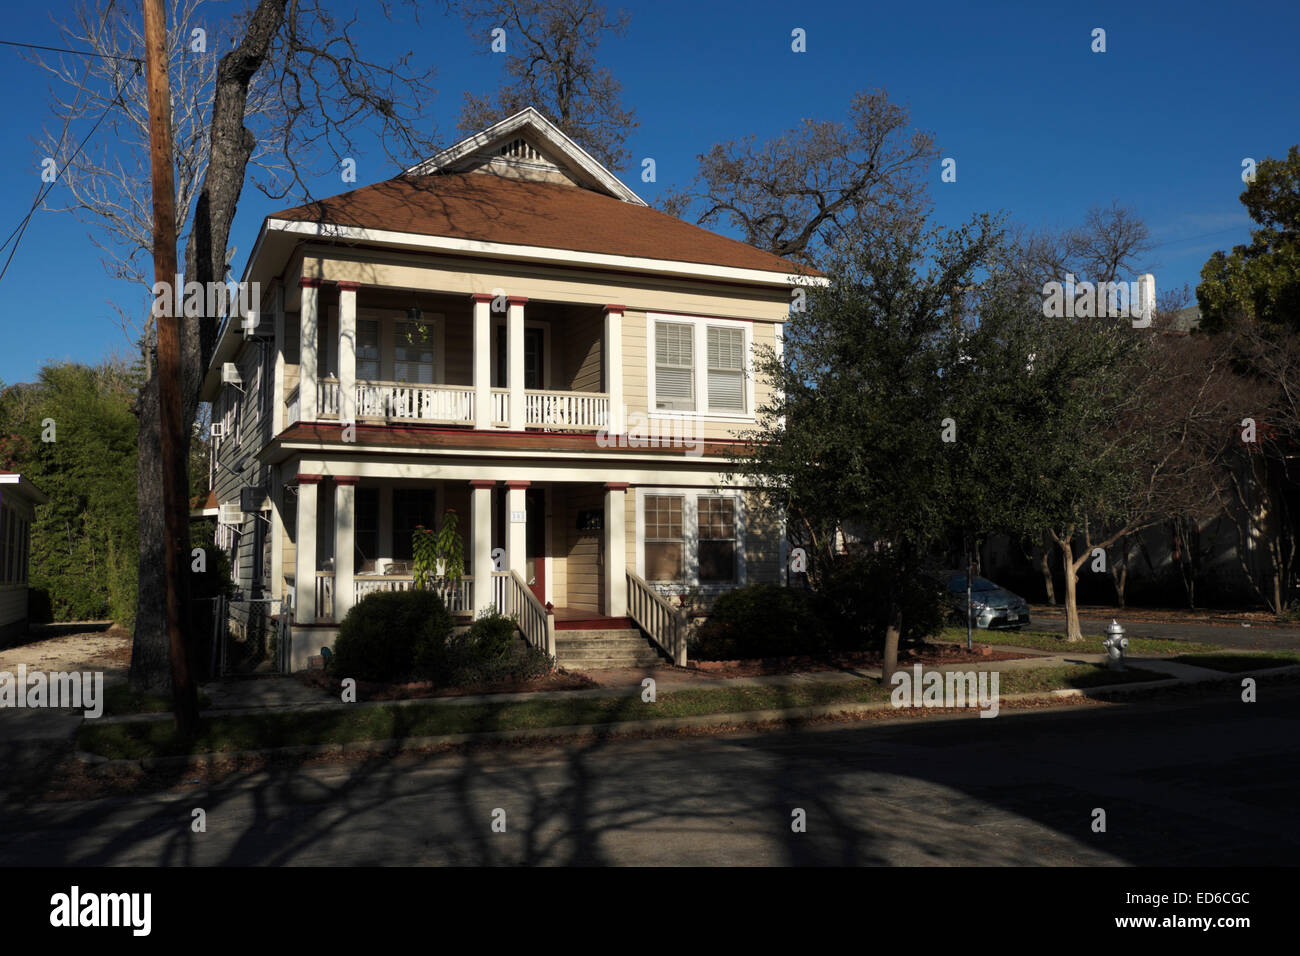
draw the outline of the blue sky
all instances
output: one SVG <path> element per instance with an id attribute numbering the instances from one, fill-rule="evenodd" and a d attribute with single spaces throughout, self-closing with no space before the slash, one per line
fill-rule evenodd
<path id="1" fill-rule="evenodd" d="M 1147 263 L 1161 289 L 1195 282 L 1210 252 L 1248 239 L 1249 221 L 1239 201 L 1242 158 L 1280 157 L 1300 136 L 1296 37 L 1300 35 L 1300 7 L 1291 0 L 1252 3 L 1156 2 L 1053 4 L 948 2 L 892 4 L 774 2 L 708 3 L 663 0 L 621 4 L 632 15 L 627 36 L 604 43 L 600 57 L 624 86 L 624 103 L 635 109 L 640 124 L 627 145 L 636 158 L 655 158 L 659 182 L 644 184 L 633 169 L 623 178 L 649 201 L 665 186 L 685 184 L 695 172 L 695 156 L 716 142 L 752 134 L 762 140 L 805 118 L 843 118 L 853 91 L 882 86 L 910 108 L 914 125 L 934 133 L 942 155 L 957 160 L 957 182 L 940 183 L 938 165 L 932 168 L 936 221 L 954 226 L 980 211 L 1001 212 L 1032 227 L 1073 225 L 1090 206 L 1118 200 L 1143 216 L 1159 244 Z M 137 303 L 139 292 L 106 277 L 87 226 L 67 213 L 39 211 L 0 286 L 0 383 L 30 381 L 46 359 L 89 361 L 129 348 L 108 302 Z M 463 90 L 486 92 L 500 80 L 500 60 L 486 54 L 487 38 L 471 39 L 460 22 L 435 11 L 395 28 L 378 17 L 373 0 L 362 2 L 367 48 L 375 59 L 408 51 L 437 68 L 439 96 L 430 108 L 443 142 L 452 143 Z M 40 179 L 35 137 L 49 120 L 49 79 L 13 49 L 0 47 L 0 80 L 7 98 L 0 129 L 8 148 L 0 154 L 0 236 L 6 236 L 29 208 Z M 7 9 L 2 39 L 62 45 L 52 21 L 65 18 L 64 2 Z M 290 205 L 246 188 L 232 238 L 239 272 L 264 215 Z M 376 182 L 395 173 L 376 147 L 358 157 L 358 183 Z M 319 196 L 349 189 L 329 175 L 311 184 Z M 789 36 L 796 26 L 807 31 L 807 53 L 792 53 Z M 1107 52 L 1091 52 L 1091 31 L 1106 29 Z M 209 17 L 227 16 L 241 3 L 212 3 Z M 88 122 L 70 133 L 77 140 L 91 128 Z M 354 6 L 334 3 L 341 16 Z"/>

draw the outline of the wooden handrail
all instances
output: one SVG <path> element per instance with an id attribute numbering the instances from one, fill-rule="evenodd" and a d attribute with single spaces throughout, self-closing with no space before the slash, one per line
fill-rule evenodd
<path id="1" fill-rule="evenodd" d="M 687 622 L 684 610 L 674 607 L 645 581 L 629 569 L 626 573 L 627 587 L 628 616 L 658 644 L 673 660 L 677 666 L 687 666 Z"/>

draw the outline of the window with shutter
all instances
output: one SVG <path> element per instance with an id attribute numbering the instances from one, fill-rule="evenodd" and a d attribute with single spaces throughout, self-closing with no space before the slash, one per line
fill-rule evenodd
<path id="1" fill-rule="evenodd" d="M 745 412 L 744 363 L 744 330 L 711 326 L 707 330 L 708 390 L 708 404 L 710 410 Z"/>
<path id="2" fill-rule="evenodd" d="M 659 409 L 684 410 L 694 410 L 693 326 L 686 324 L 658 322 L 655 326 L 655 407 Z"/>

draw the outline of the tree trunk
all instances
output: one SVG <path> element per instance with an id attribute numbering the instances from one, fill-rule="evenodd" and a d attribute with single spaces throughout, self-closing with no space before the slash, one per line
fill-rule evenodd
<path id="1" fill-rule="evenodd" d="M 224 281 L 229 234 L 256 139 L 244 124 L 249 83 L 268 55 L 270 44 L 284 22 L 286 0 L 259 0 L 238 45 L 219 60 L 211 119 L 209 164 L 197 200 L 185 252 L 184 280 L 204 283 Z M 158 389 L 156 370 L 139 397 L 138 494 L 139 528 L 139 596 L 130 675 L 132 687 L 157 691 L 171 686 L 165 601 L 165 538 L 163 521 Z M 187 447 L 178 451 L 188 461 L 188 444 L 197 412 L 203 375 L 215 349 L 220 316 L 180 319 L 182 420 L 186 429 Z M 183 609 L 188 626 L 190 608 Z"/>
<path id="2" fill-rule="evenodd" d="M 1062 553 L 1065 576 L 1065 604 L 1067 629 L 1066 638 L 1067 642 L 1078 642 L 1083 640 L 1077 606 L 1077 575 L 1078 567 L 1087 556 L 1087 551 L 1077 565 L 1072 554 L 1071 541 L 1068 536 L 1063 539 L 1057 539 Z"/>
<path id="3" fill-rule="evenodd" d="M 902 621 L 902 604 L 896 595 L 891 595 L 888 622 L 886 630 L 882 670 L 882 681 L 887 687 L 893 673 L 897 670 Z"/>
<path id="4" fill-rule="evenodd" d="M 1048 535 L 1044 532 L 1042 543 L 1038 550 L 1040 566 L 1044 581 L 1048 604 L 1055 607 L 1057 603 L 1055 594 L 1053 577 L 1050 566 L 1050 544 Z"/>
<path id="5" fill-rule="evenodd" d="M 138 430 L 138 474 L 137 479 L 139 539 L 138 567 L 139 571 L 138 599 L 129 678 L 133 689 L 160 695 L 169 695 L 171 691 L 170 657 L 166 617 L 164 523 L 160 503 L 162 499 L 162 479 L 157 378 L 152 375 L 141 391 L 137 404 Z"/>

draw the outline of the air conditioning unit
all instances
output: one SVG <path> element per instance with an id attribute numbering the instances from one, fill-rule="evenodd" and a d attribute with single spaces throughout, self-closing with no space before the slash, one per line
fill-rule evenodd
<path id="1" fill-rule="evenodd" d="M 220 503 L 219 512 L 219 523 L 225 525 L 231 525 L 235 526 L 242 525 L 244 518 L 244 513 L 240 503 L 236 502 Z"/>
<path id="2" fill-rule="evenodd" d="M 213 439 L 220 439 L 225 437 L 225 426 L 224 422 L 212 422 L 210 425 L 210 437 Z"/>
<path id="3" fill-rule="evenodd" d="M 222 368 L 222 380 L 223 384 L 243 385 L 243 381 L 242 376 L 236 363 L 232 362 L 225 362 Z"/>
<path id="4" fill-rule="evenodd" d="M 247 513 L 256 513 L 268 508 L 266 488 L 259 485 L 241 487 L 239 505 L 242 512 Z"/>

